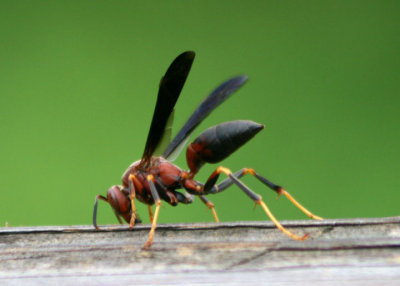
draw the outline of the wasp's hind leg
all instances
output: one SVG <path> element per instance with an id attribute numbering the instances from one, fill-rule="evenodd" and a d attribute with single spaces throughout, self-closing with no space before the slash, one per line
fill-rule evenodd
<path id="1" fill-rule="evenodd" d="M 324 219 L 312 213 L 303 206 L 288 193 L 283 187 L 276 185 L 264 177 L 255 172 L 253 169 L 247 169 L 249 173 L 256 177 L 257 179 L 266 185 L 273 190 L 277 192 L 278 196 L 282 194 L 288 198 L 291 202 L 305 214 L 309 217 L 316 220 L 320 220 Z"/>
<path id="2" fill-rule="evenodd" d="M 277 228 L 291 238 L 297 240 L 304 240 L 308 238 L 309 234 L 303 236 L 299 236 L 292 233 L 282 226 L 269 209 L 265 202 L 262 199 L 262 197 L 254 192 L 243 183 L 228 169 L 224 167 L 220 166 L 213 172 L 209 178 L 204 186 L 204 193 L 218 193 L 218 188 L 220 192 L 221 191 L 227 188 L 234 183 L 249 197 L 257 204 L 255 205 L 260 205 L 269 218 L 273 221 Z M 222 172 L 227 175 L 232 182 L 224 180 L 220 185 L 215 186 L 215 183 Z M 245 175 L 240 173 L 235 173 L 239 177 Z"/>
<path id="3" fill-rule="evenodd" d="M 268 187 L 276 192 L 279 197 L 282 193 L 286 197 L 298 208 L 305 214 L 310 218 L 318 220 L 322 220 L 322 218 L 312 213 L 307 209 L 303 206 L 296 200 L 282 187 L 273 183 L 250 168 L 243 168 L 232 175 L 239 180 L 243 176 L 249 174 L 256 178 Z M 217 185 L 211 186 L 210 184 L 208 187 L 208 191 L 213 194 L 218 193 L 223 191 L 233 184 L 236 183 L 229 177 Z M 220 173 L 214 175 L 214 178 L 210 181 L 216 181 Z"/>

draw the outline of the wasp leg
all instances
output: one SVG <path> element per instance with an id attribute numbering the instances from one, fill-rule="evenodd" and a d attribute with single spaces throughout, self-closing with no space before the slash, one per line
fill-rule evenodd
<path id="1" fill-rule="evenodd" d="M 93 214 L 93 225 L 97 231 L 98 230 L 100 229 L 97 224 L 97 213 L 98 201 L 99 199 L 104 201 L 108 203 L 110 203 L 108 199 L 108 198 L 105 197 L 101 195 L 97 195 L 95 199 L 95 202 Z M 113 211 L 117 219 L 120 224 L 123 224 L 123 222 L 120 216 L 116 210 L 114 208 Z"/>
<path id="2" fill-rule="evenodd" d="M 220 173 L 224 173 L 226 175 L 247 195 L 257 204 L 255 205 L 260 205 L 264 211 L 267 215 L 280 231 L 281 231 L 291 238 L 297 240 L 304 240 L 308 238 L 310 234 L 307 234 L 301 237 L 296 235 L 292 233 L 282 226 L 269 209 L 263 200 L 261 196 L 255 193 L 243 183 L 236 177 L 234 175 L 230 170 L 224 167 L 220 166 L 212 173 L 205 185 L 205 190 L 207 185 L 208 189 L 209 187 L 208 193 L 215 193 L 219 191 L 213 192 L 213 186 L 209 182 L 215 182 L 218 177 Z M 226 188 L 232 184 L 224 183 L 224 187 Z"/>
<path id="3" fill-rule="evenodd" d="M 257 173 L 252 169 L 247 169 L 249 173 L 256 177 L 257 179 L 266 185 L 270 188 L 276 191 L 278 195 L 278 197 L 282 194 L 288 198 L 291 202 L 305 214 L 309 217 L 316 220 L 320 220 L 324 219 L 320 217 L 316 215 L 315 215 L 309 211 L 290 195 L 283 187 L 276 185 Z"/>
<path id="4" fill-rule="evenodd" d="M 215 222 L 219 222 L 219 220 L 218 216 L 216 212 L 214 203 L 213 203 L 204 196 L 199 196 L 200 199 L 212 212 Z"/>
<path id="5" fill-rule="evenodd" d="M 187 194 L 184 194 L 169 188 L 159 179 L 158 178 L 154 178 L 157 187 L 159 192 L 158 193 L 160 198 L 168 203 L 173 206 L 177 206 L 179 204 L 177 203 L 189 204 L 193 202 L 193 196 Z"/>
<path id="6" fill-rule="evenodd" d="M 303 206 L 288 193 L 284 188 L 273 183 L 264 177 L 257 173 L 254 169 L 247 168 L 243 168 L 232 175 L 238 179 L 245 175 L 250 174 L 256 178 L 268 187 L 278 193 L 278 198 L 282 194 L 288 198 L 291 202 L 305 214 L 309 217 L 316 220 L 322 220 L 322 218 L 312 213 Z M 212 187 L 210 193 L 217 193 L 223 191 L 235 182 L 229 178 L 227 178 L 219 184 Z"/>
<path id="7" fill-rule="evenodd" d="M 107 197 L 106 199 L 105 197 L 101 195 L 97 195 L 95 199 L 95 201 L 93 213 L 93 226 L 98 230 L 99 228 L 97 224 L 97 211 L 98 203 L 98 199 L 100 199 L 108 203 Z M 120 219 L 119 220 L 120 222 Z"/>
<path id="8" fill-rule="evenodd" d="M 148 211 L 151 224 L 153 221 L 153 213 L 150 205 L 148 205 Z"/>
<path id="9" fill-rule="evenodd" d="M 155 179 L 152 175 L 148 175 L 147 177 L 147 181 L 149 182 L 151 193 L 154 199 L 156 206 L 151 228 L 147 242 L 144 244 L 143 249 L 148 249 L 152 244 L 153 239 L 157 223 L 157 221 L 159 214 L 159 210 L 161 205 L 161 201 L 158 193 L 154 183 Z"/>
<path id="10" fill-rule="evenodd" d="M 134 185 L 134 180 L 136 180 L 136 178 L 132 173 L 129 177 L 129 195 L 131 203 L 131 216 L 129 224 L 129 228 L 131 229 L 134 227 L 136 216 L 136 212 L 135 201 L 136 191 Z"/>
<path id="11" fill-rule="evenodd" d="M 120 224 L 123 224 L 123 222 L 121 218 L 115 210 L 114 213 L 117 219 Z"/>
<path id="12" fill-rule="evenodd" d="M 178 192 L 172 190 L 168 190 L 163 184 L 163 183 L 154 178 L 152 175 L 147 176 L 147 180 L 149 183 L 150 189 L 156 205 L 155 214 L 152 213 L 151 206 L 148 206 L 149 213 L 152 226 L 150 231 L 148 240 L 143 248 L 146 249 L 150 247 L 152 243 L 155 231 L 161 203 L 160 195 L 157 190 L 155 183 L 156 182 L 158 187 L 162 189 L 161 195 L 162 199 L 174 206 L 179 202 L 187 204 L 192 203 L 192 198 L 184 195 Z"/>

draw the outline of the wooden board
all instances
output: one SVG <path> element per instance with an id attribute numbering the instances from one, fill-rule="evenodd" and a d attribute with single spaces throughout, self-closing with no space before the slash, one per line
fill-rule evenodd
<path id="1" fill-rule="evenodd" d="M 269 222 L 248 222 L 160 225 L 157 230 L 153 246 L 150 250 L 141 250 L 142 245 L 147 239 L 149 225 L 137 225 L 133 231 L 129 231 L 127 226 L 108 226 L 100 231 L 95 231 L 92 226 L 6 227 L 0 229 L 0 285 L 188 285 L 192 284 L 213 285 L 219 284 L 230 285 L 252 284 L 257 285 L 362 285 L 400 285 L 400 216 L 391 218 L 326 220 L 322 221 L 282 221 L 283 225 L 287 227 L 296 234 L 310 233 L 311 238 L 303 242 L 294 241 L 284 235 Z"/>

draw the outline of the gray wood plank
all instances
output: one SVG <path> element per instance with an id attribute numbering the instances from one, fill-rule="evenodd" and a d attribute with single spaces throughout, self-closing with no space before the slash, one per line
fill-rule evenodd
<path id="1" fill-rule="evenodd" d="M 200 223 L 192 224 L 169 224 L 159 225 L 152 248 L 148 250 L 142 250 L 142 245 L 147 239 L 149 225 L 138 225 L 130 232 L 126 226 L 106 226 L 100 231 L 96 231 L 90 226 L 0 227 L 0 285 L 19 285 L 23 284 L 36 285 L 165 285 L 196 284 L 213 285 L 221 283 L 228 285 L 254 284 L 285 285 L 336 285 L 340 283 L 344 285 L 400 285 L 400 216 L 390 218 L 369 218 L 314 221 L 282 221 L 283 225 L 295 233 L 299 234 L 310 233 L 311 238 L 303 242 L 294 241 L 279 232 L 271 222 Z"/>

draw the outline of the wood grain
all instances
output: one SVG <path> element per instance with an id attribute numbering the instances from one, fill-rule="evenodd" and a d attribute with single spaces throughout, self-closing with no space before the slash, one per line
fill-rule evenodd
<path id="1" fill-rule="evenodd" d="M 281 233 L 269 222 L 237 222 L 227 223 L 169 224 L 161 225 L 157 228 L 154 244 L 150 250 L 141 250 L 142 245 L 147 239 L 150 225 L 137 225 L 132 232 L 125 226 L 106 226 L 100 231 L 95 231 L 92 226 L 5 227 L 0 229 L 0 285 L 181 285 L 195 284 L 212 285 L 216 284 L 233 285 L 248 284 L 263 285 L 358 285 L 400 285 L 400 216 L 389 218 L 371 218 L 312 221 L 282 221 L 283 225 L 298 234 L 310 233 L 311 239 L 303 242 L 293 241 Z"/>

